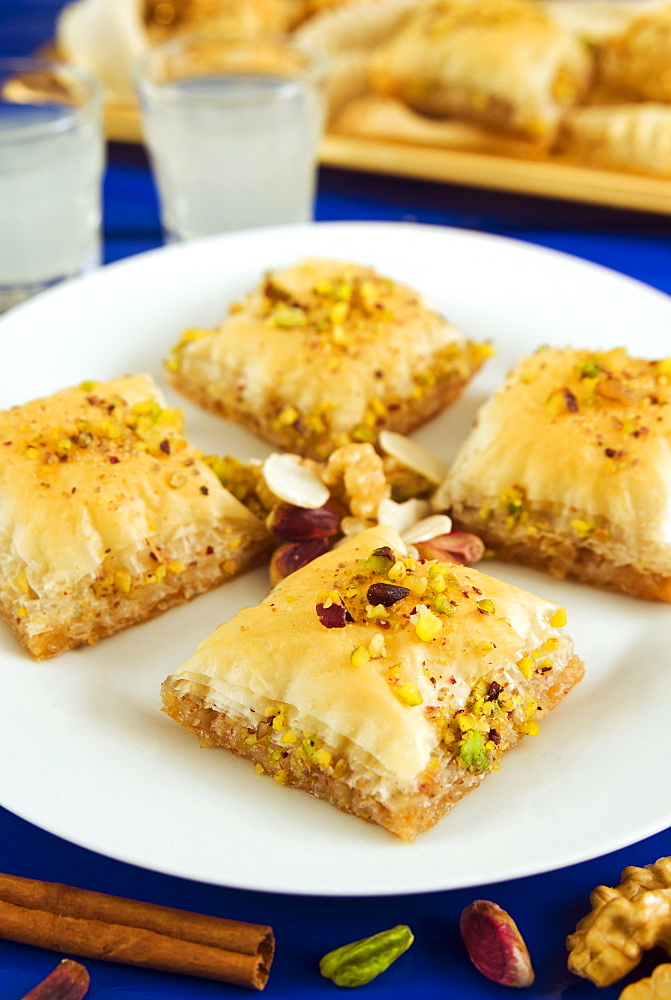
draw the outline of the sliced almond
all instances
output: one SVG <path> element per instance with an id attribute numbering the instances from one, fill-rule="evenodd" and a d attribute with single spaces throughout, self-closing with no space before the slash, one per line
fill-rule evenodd
<path id="1" fill-rule="evenodd" d="M 415 544 L 431 540 L 439 536 L 450 533 L 452 529 L 452 525 L 451 518 L 443 514 L 436 514 L 422 519 L 416 522 L 402 533 L 403 540 L 408 544 Z"/>
<path id="2" fill-rule="evenodd" d="M 383 499 L 377 507 L 377 519 L 379 524 L 395 528 L 401 536 L 417 522 L 430 513 L 429 502 L 415 498 L 400 504 L 390 499 Z"/>
<path id="3" fill-rule="evenodd" d="M 330 493 L 327 487 L 313 471 L 302 464 L 299 455 L 272 453 L 264 462 L 262 468 L 263 477 L 268 488 L 279 499 L 296 506 L 311 509 L 321 507 L 330 499 Z"/>
<path id="4" fill-rule="evenodd" d="M 383 429 L 378 436 L 379 445 L 386 454 L 395 459 L 404 466 L 420 474 L 432 483 L 439 484 L 444 480 L 448 470 L 447 466 L 430 451 L 404 435 Z"/>

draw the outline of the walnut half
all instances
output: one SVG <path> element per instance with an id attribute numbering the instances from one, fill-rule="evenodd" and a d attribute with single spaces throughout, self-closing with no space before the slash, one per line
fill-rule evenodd
<path id="1" fill-rule="evenodd" d="M 569 950 L 568 967 L 574 973 L 590 980 L 598 986 L 609 986 L 634 969 L 639 962 L 644 951 L 660 946 L 671 956 L 671 858 L 662 858 L 654 864 L 642 868 L 631 866 L 622 871 L 620 885 L 615 888 L 600 885 L 589 895 L 593 910 L 577 924 L 576 931 L 567 938 L 567 946 Z"/>

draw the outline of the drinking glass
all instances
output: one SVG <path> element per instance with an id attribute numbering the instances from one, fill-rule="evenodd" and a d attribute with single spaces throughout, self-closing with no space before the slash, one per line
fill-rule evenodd
<path id="1" fill-rule="evenodd" d="M 326 69 L 325 57 L 302 48 L 289 37 L 230 36 L 219 34 L 184 35 L 148 51 L 137 66 L 135 78 L 141 109 L 144 135 L 157 185 L 166 240 L 182 240 L 215 233 L 283 223 L 307 222 L 312 218 L 318 150 L 323 124 L 323 87 Z"/>
<path id="2" fill-rule="evenodd" d="M 53 61 L 28 58 L 0 59 L 0 312 L 58 282 L 84 273 L 100 263 L 101 181 L 104 164 L 104 141 L 102 125 L 102 89 L 97 80 L 85 71 Z"/>

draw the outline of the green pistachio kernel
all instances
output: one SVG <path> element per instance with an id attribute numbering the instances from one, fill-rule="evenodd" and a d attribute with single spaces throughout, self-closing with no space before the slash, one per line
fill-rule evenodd
<path id="1" fill-rule="evenodd" d="M 598 378 L 600 370 L 598 366 L 594 361 L 590 361 L 583 364 L 580 369 L 580 378 Z"/>
<path id="2" fill-rule="evenodd" d="M 445 615 L 449 617 L 454 616 L 455 611 L 448 596 L 444 593 L 439 593 L 434 600 L 434 610 L 439 614 Z"/>
<path id="3" fill-rule="evenodd" d="M 277 326 L 285 328 L 289 328 L 303 326 L 307 325 L 308 319 L 304 310 L 300 307 L 288 306 L 284 304 L 279 304 L 273 311 L 271 315 L 272 322 Z"/>
<path id="4" fill-rule="evenodd" d="M 489 756 L 485 747 L 486 737 L 482 731 L 476 729 L 472 729 L 467 732 L 459 751 L 459 757 L 464 766 L 471 772 L 480 772 L 486 770 L 490 763 Z"/>
<path id="5" fill-rule="evenodd" d="M 368 427 L 363 425 L 359 425 L 351 431 L 351 436 L 354 441 L 372 443 L 376 437 L 376 432 L 374 427 Z"/>
<path id="6" fill-rule="evenodd" d="M 326 954 L 320 961 L 320 972 L 324 977 L 332 979 L 337 986 L 354 987 L 368 983 L 385 970 L 410 947 L 414 939 L 412 932 L 407 925 L 398 925 L 390 929 L 361 940 L 345 945 Z"/>
<path id="7" fill-rule="evenodd" d="M 362 567 L 367 570 L 378 574 L 382 576 L 387 576 L 390 569 L 395 565 L 395 558 L 393 552 L 384 548 L 374 550 L 368 558 L 361 563 Z"/>

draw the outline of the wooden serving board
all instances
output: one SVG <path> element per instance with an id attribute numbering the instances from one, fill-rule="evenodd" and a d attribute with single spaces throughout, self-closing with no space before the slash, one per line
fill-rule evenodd
<path id="1" fill-rule="evenodd" d="M 492 154 L 426 147 L 401 142 L 326 134 L 320 148 L 320 162 L 326 166 L 438 181 L 633 210 L 671 215 L 671 180 L 589 168 L 552 160 L 526 160 Z M 143 141 L 138 111 L 132 107 L 110 106 L 106 112 L 107 137 L 115 141 L 137 143 Z"/>

